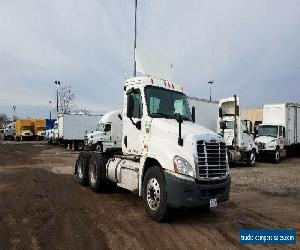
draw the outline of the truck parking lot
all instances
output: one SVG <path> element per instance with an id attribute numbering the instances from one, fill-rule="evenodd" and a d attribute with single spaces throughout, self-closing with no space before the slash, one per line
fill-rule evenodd
<path id="1" fill-rule="evenodd" d="M 230 169 L 232 179 L 231 194 L 229 202 L 220 204 L 209 212 L 205 212 L 200 209 L 184 210 L 174 210 L 166 223 L 157 223 L 151 220 L 146 216 L 141 198 L 127 191 L 117 188 L 108 190 L 103 193 L 93 193 L 86 187 L 78 185 L 73 176 L 73 167 L 78 156 L 77 152 L 68 151 L 60 147 L 48 145 L 43 142 L 8 142 L 0 141 L 0 249 L 65 249 L 146 248 L 167 248 L 171 249 L 188 248 L 228 248 L 265 248 L 265 246 L 249 245 L 243 246 L 239 244 L 239 229 L 283 229 L 292 228 L 296 229 L 299 239 L 300 225 L 300 157 L 294 157 L 286 158 L 276 165 L 268 162 L 258 162 L 256 166 L 251 168 L 239 163 Z M 279 248 L 291 248 L 292 246 L 283 245 Z M 300 246 L 298 239 L 296 248 Z"/>

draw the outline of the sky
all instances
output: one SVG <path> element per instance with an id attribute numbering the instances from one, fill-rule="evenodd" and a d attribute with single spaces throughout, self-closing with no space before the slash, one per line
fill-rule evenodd
<path id="1" fill-rule="evenodd" d="M 208 80 L 213 78 L 212 96 L 215 101 L 235 94 L 240 97 L 240 107 L 245 108 L 257 107 L 267 103 L 300 102 L 300 0 L 230 0 L 226 1 L 212 0 L 138 0 L 137 31 L 137 47 L 146 49 L 169 60 L 173 66 L 173 81 L 183 86 L 188 95 L 203 98 L 209 98 L 209 89 Z M 34 117 L 49 118 L 49 101 L 55 102 L 56 87 L 53 81 L 58 80 L 67 85 L 71 84 L 78 107 L 87 108 L 97 113 L 122 108 L 124 79 L 133 75 L 134 0 L 0 0 L 0 113 L 13 114 L 12 106 L 16 105 L 16 114 L 20 117 Z"/>

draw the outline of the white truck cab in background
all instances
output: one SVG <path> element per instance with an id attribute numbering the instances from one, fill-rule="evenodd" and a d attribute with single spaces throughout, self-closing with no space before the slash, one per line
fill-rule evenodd
<path id="1" fill-rule="evenodd" d="M 14 140 L 16 131 L 16 122 L 12 122 L 4 126 L 4 140 Z"/>
<path id="2" fill-rule="evenodd" d="M 193 122 L 188 104 L 187 97 L 183 92 L 183 88 L 165 80 L 160 80 L 149 77 L 135 77 L 125 81 L 124 92 L 124 100 L 122 126 L 122 150 L 105 152 L 87 151 L 80 153 L 75 166 L 75 173 L 79 182 L 83 184 L 89 184 L 92 190 L 98 191 L 104 188 L 109 182 L 136 193 L 143 198 L 145 208 L 150 217 L 157 221 L 162 221 L 167 215 L 170 207 L 180 208 L 202 206 L 209 208 L 214 207 L 220 202 L 224 202 L 229 199 L 230 187 L 230 177 L 228 171 L 228 164 L 225 143 L 223 138 L 207 128 Z"/>
<path id="3" fill-rule="evenodd" d="M 107 113 L 103 115 L 96 127 L 95 131 L 87 134 L 86 144 L 90 150 L 95 150 L 104 152 L 108 149 L 117 148 L 122 149 L 122 110 L 117 110 L 113 111 Z"/>
<path id="4" fill-rule="evenodd" d="M 221 99 L 219 103 L 219 117 L 217 125 L 218 125 L 218 133 L 224 138 L 226 145 L 228 149 L 229 157 L 230 162 L 242 161 L 246 161 L 250 166 L 254 166 L 256 161 L 256 156 L 258 153 L 258 148 L 254 142 L 254 137 L 252 134 L 252 123 L 248 120 L 242 118 L 239 113 L 239 98 L 235 96 L 225 99 Z"/>
<path id="5" fill-rule="evenodd" d="M 300 144 L 300 104 L 294 103 L 286 103 L 284 104 L 275 104 L 263 105 L 263 122 L 258 127 L 258 132 L 256 137 L 255 142 L 259 149 L 260 155 L 263 158 L 267 158 L 271 157 L 275 163 L 279 163 L 280 159 L 286 156 L 287 150 L 291 150 L 296 149 L 300 150 L 299 146 Z"/>

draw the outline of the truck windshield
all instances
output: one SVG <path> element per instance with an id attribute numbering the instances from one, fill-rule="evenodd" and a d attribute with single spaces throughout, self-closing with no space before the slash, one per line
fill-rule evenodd
<path id="1" fill-rule="evenodd" d="M 189 107 L 186 96 L 182 93 L 158 87 L 149 86 L 145 88 L 145 95 L 147 104 L 147 108 L 149 116 L 155 118 L 161 118 L 174 119 L 176 113 L 181 114 L 184 120 L 191 121 L 191 116 Z"/>
<path id="2" fill-rule="evenodd" d="M 97 131 L 103 131 L 104 130 L 105 124 L 101 123 L 97 125 L 96 130 Z"/>
<path id="3" fill-rule="evenodd" d="M 258 126 L 258 132 L 257 136 L 269 136 L 277 138 L 278 131 L 278 127 L 277 126 L 273 126 L 270 125 L 266 126 Z"/>
<path id="4" fill-rule="evenodd" d="M 29 126 L 24 126 L 23 125 L 22 130 L 31 130 L 31 127 Z"/>

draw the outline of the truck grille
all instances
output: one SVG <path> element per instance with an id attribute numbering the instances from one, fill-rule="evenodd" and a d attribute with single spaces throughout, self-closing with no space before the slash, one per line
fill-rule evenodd
<path id="1" fill-rule="evenodd" d="M 197 142 L 198 162 L 198 170 L 199 168 L 198 174 L 199 178 L 217 178 L 225 176 L 227 173 L 227 168 L 226 153 L 227 155 L 226 147 L 225 143 L 208 143 L 202 140 Z"/>

